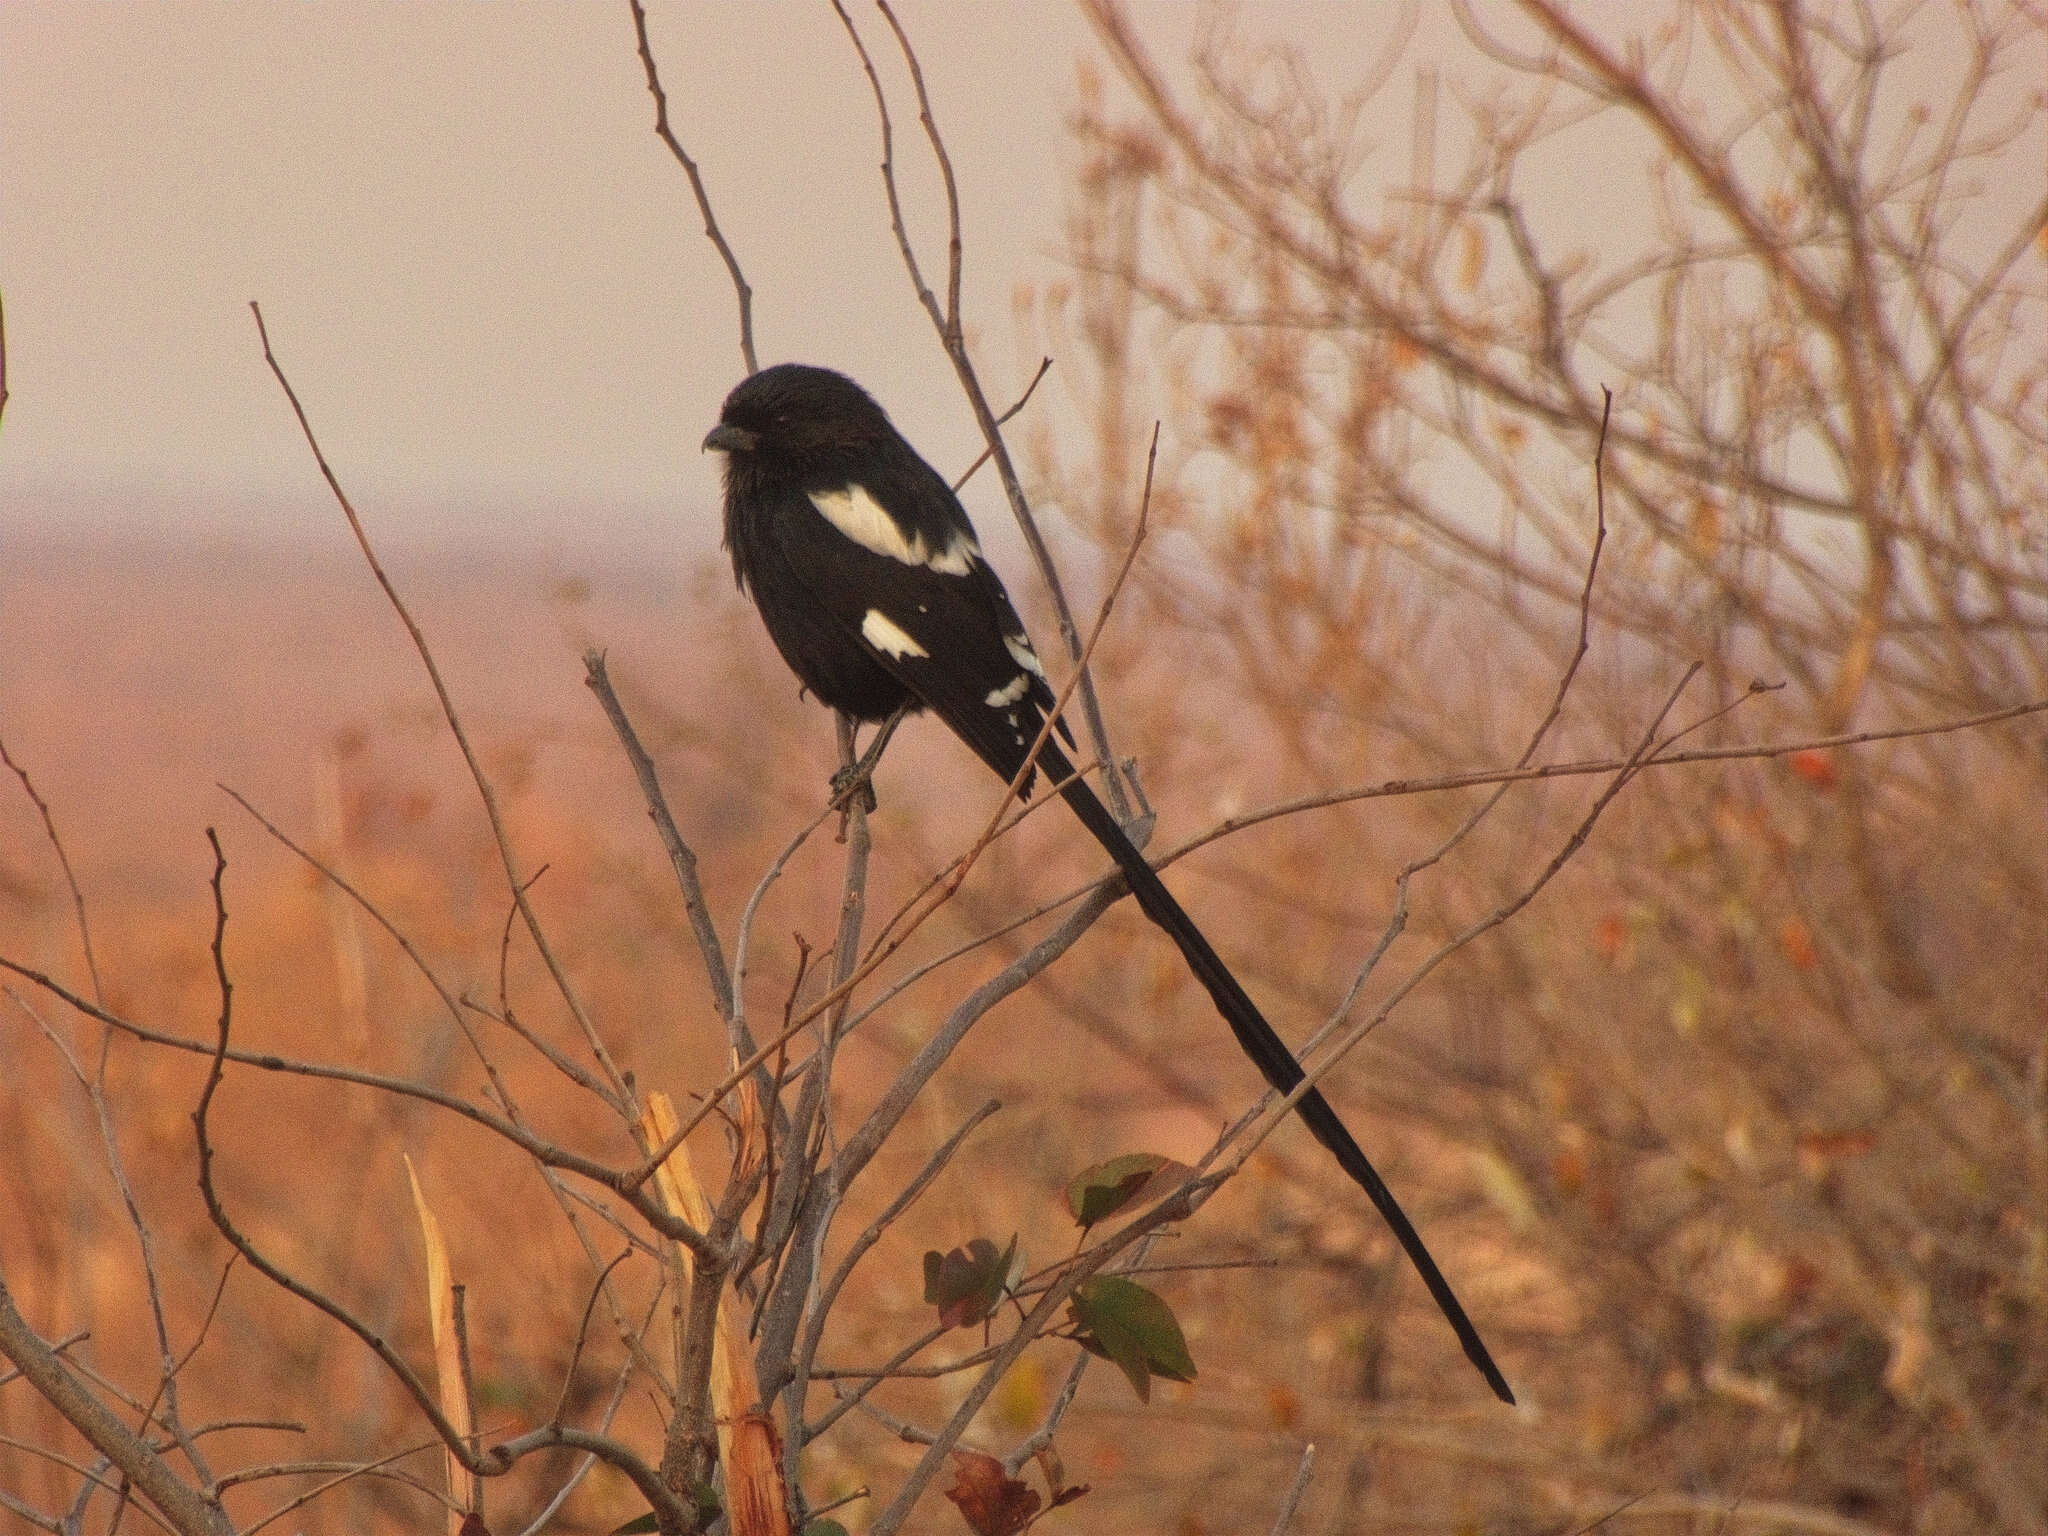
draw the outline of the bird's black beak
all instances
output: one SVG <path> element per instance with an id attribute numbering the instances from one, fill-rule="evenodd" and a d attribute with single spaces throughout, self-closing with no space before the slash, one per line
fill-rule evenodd
<path id="1" fill-rule="evenodd" d="M 739 426 L 722 422 L 705 437 L 702 446 L 703 450 L 714 450 L 730 453 L 752 451 L 758 444 L 758 434 Z"/>

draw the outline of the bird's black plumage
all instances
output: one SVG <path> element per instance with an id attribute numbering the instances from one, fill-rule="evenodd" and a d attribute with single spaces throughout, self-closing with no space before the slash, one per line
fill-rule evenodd
<path id="1" fill-rule="evenodd" d="M 725 452 L 725 538 L 739 583 L 750 592 L 774 643 L 806 690 L 856 721 L 882 721 L 902 709 L 930 709 L 1003 779 L 1017 775 L 1054 699 L 1025 631 L 950 485 L 905 442 L 878 405 L 852 380 L 826 369 L 786 363 L 754 374 L 733 390 L 704 446 Z M 1289 1093 L 1305 1075 L 1291 1052 L 1060 748 L 1049 739 L 1037 759 L 1069 806 L 1115 860 L 1141 908 L 1174 941 L 1248 1056 L 1275 1090 Z M 1515 1400 L 1490 1354 L 1401 1207 L 1320 1092 L 1312 1089 L 1297 1102 L 1303 1120 L 1385 1218 L 1476 1367 L 1503 1402 Z"/>

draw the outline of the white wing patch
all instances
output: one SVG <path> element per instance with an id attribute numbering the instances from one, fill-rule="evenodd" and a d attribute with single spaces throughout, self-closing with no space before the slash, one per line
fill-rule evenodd
<path id="1" fill-rule="evenodd" d="M 1003 636 L 1005 648 L 1010 655 L 1026 672 L 1040 678 L 1044 677 L 1043 669 L 1030 644 L 1028 638 L 1020 634 L 1007 634 Z"/>
<path id="2" fill-rule="evenodd" d="M 972 534 L 955 530 L 942 550 L 933 552 L 919 533 L 906 534 L 896 520 L 857 482 L 837 490 L 810 493 L 811 503 L 832 526 L 861 547 L 905 564 L 923 567 L 948 575 L 965 576 L 982 555 Z"/>
<path id="3" fill-rule="evenodd" d="M 900 660 L 906 657 L 929 658 L 929 653 L 913 638 L 879 610 L 870 608 L 862 620 L 861 632 L 864 639 L 878 650 L 891 657 Z"/>
<path id="4" fill-rule="evenodd" d="M 1032 679 L 1028 673 L 1020 673 L 1010 683 L 987 694 L 984 701 L 989 708 L 1005 708 L 1016 703 L 1029 690 Z M 1015 724 L 1014 714 L 1010 723 Z"/>

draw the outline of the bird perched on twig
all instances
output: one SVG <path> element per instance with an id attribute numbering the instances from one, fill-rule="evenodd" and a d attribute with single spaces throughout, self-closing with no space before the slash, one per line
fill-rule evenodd
<path id="1" fill-rule="evenodd" d="M 1021 773 L 1055 698 L 1024 628 L 952 488 L 901 436 L 875 401 L 850 378 L 823 368 L 785 363 L 754 374 L 732 390 L 703 446 L 726 454 L 724 536 L 739 584 L 752 596 L 770 636 L 805 690 L 852 720 L 884 725 L 858 769 L 870 771 L 888 732 L 905 714 L 928 708 L 1005 781 Z M 1305 1075 L 1291 1052 L 1053 738 L 1046 737 L 1035 764 L 1117 864 L 1143 911 L 1176 945 L 1246 1053 L 1275 1091 L 1290 1093 Z M 1322 1094 L 1312 1088 L 1296 1104 L 1302 1119 L 1384 1217 L 1473 1362 L 1501 1401 L 1515 1401 L 1500 1371 L 1406 1214 Z"/>

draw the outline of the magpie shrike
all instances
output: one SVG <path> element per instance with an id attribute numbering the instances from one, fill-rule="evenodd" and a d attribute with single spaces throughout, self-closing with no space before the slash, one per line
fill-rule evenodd
<path id="1" fill-rule="evenodd" d="M 905 712 L 929 709 L 1005 781 L 1018 775 L 1055 697 L 1002 582 L 986 561 L 964 510 L 946 481 L 915 452 L 865 390 L 840 373 L 787 363 L 754 374 L 732 390 L 703 446 L 726 455 L 724 537 L 740 587 L 750 593 L 772 640 L 804 689 L 854 721 L 891 722 Z M 1291 1052 L 1055 741 L 1048 737 L 1036 759 L 1069 807 L 1113 858 L 1144 913 L 1173 940 L 1247 1055 L 1276 1092 L 1289 1093 L 1305 1075 Z M 1473 1362 L 1502 1402 L 1515 1400 L 1487 1348 L 1395 1197 L 1318 1090 L 1298 1100 L 1298 1114 L 1384 1217 Z"/>

